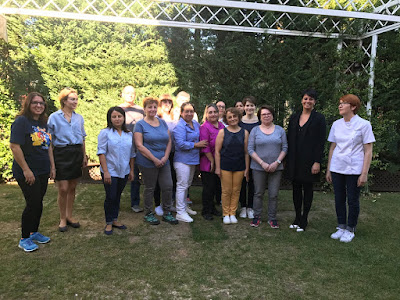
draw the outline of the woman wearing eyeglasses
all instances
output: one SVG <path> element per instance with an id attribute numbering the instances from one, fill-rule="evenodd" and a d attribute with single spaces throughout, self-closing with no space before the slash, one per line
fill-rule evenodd
<path id="1" fill-rule="evenodd" d="M 78 104 L 78 96 L 77 91 L 69 88 L 65 88 L 59 93 L 59 98 L 61 109 L 50 115 L 48 122 L 49 131 L 52 135 L 54 150 L 53 149 L 56 172 L 55 178 L 58 188 L 58 202 L 60 213 L 59 231 L 64 232 L 68 230 L 68 226 L 75 228 L 79 228 L 80 224 L 72 215 L 76 187 L 78 183 L 78 179 L 82 176 L 82 168 L 87 166 L 87 161 L 85 147 L 85 141 L 86 133 L 84 127 L 84 120 L 82 116 L 75 112 Z"/>
<path id="2" fill-rule="evenodd" d="M 16 179 L 24 195 L 26 205 L 22 215 L 22 235 L 18 246 L 26 252 L 31 252 L 37 250 L 38 246 L 34 242 L 43 244 L 49 242 L 50 238 L 45 236 L 38 232 L 43 206 L 43 199 L 47 189 L 49 174 L 51 178 L 54 178 L 54 164 L 51 143 L 51 136 L 48 132 L 47 127 L 46 103 L 43 96 L 35 92 L 31 92 L 27 97 L 23 103 L 21 110 L 11 127 L 10 147 L 12 151 L 14 158 L 12 169 L 14 178 Z"/>
<path id="3" fill-rule="evenodd" d="M 355 236 L 355 231 L 358 219 L 360 208 L 359 200 L 360 192 L 360 188 L 367 182 L 367 178 L 372 158 L 373 143 L 375 139 L 370 122 L 358 116 L 357 113 L 361 105 L 360 99 L 356 95 L 348 94 L 340 98 L 339 103 L 339 113 L 343 118 L 334 122 L 329 133 L 328 141 L 331 142 L 326 178 L 329 183 L 333 183 L 335 198 L 335 205 L 338 225 L 336 232 L 331 235 L 331 239 L 338 239 L 342 242 L 351 242 Z"/>

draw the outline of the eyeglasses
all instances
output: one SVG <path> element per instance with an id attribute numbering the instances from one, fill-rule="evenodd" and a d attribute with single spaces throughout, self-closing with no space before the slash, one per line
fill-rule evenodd
<path id="1" fill-rule="evenodd" d="M 33 101 L 32 100 L 31 105 L 37 105 L 45 107 L 46 105 L 46 103 L 41 101 Z"/>

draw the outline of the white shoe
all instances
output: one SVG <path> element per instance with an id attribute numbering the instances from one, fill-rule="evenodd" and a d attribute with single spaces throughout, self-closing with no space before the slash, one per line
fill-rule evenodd
<path id="1" fill-rule="evenodd" d="M 299 227 L 295 230 L 298 232 L 304 232 L 304 229 Z"/>
<path id="2" fill-rule="evenodd" d="M 288 227 L 291 229 L 296 229 L 300 228 L 299 225 L 293 224 L 292 224 Z"/>
<path id="3" fill-rule="evenodd" d="M 197 213 L 197 212 L 193 210 L 188 206 L 186 208 L 186 212 L 190 215 L 196 215 Z"/>
<path id="4" fill-rule="evenodd" d="M 224 216 L 223 219 L 223 223 L 226 224 L 231 224 L 231 220 L 229 216 Z"/>
<path id="5" fill-rule="evenodd" d="M 239 216 L 241 218 L 247 218 L 247 216 L 246 207 L 242 207 L 244 208 L 241 208 Z"/>
<path id="6" fill-rule="evenodd" d="M 237 216 L 231 215 L 230 217 L 230 221 L 233 225 L 234 224 L 238 223 L 238 221 L 236 217 Z"/>
<path id="7" fill-rule="evenodd" d="M 155 209 L 156 214 L 159 216 L 163 216 L 164 213 L 162 207 L 161 206 L 157 206 Z"/>
<path id="8" fill-rule="evenodd" d="M 189 215 L 188 213 L 185 213 L 181 214 L 176 214 L 176 219 L 180 221 L 190 223 L 194 221 Z"/>
<path id="9" fill-rule="evenodd" d="M 253 219 L 254 217 L 254 213 L 252 208 L 247 208 L 247 216 L 249 219 Z"/>
<path id="10" fill-rule="evenodd" d="M 340 238 L 340 242 L 344 242 L 347 243 L 352 241 L 352 240 L 355 236 L 354 232 L 353 232 L 346 230 L 345 231 L 341 237 Z"/>
<path id="11" fill-rule="evenodd" d="M 335 233 L 331 234 L 331 238 L 334 239 L 340 239 L 345 232 L 346 231 L 345 229 L 337 228 L 338 229 Z"/>

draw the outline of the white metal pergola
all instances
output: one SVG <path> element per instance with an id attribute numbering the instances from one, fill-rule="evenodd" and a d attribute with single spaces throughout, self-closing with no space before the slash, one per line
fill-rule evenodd
<path id="1" fill-rule="evenodd" d="M 260 33 L 277 35 L 313 37 L 338 39 L 338 50 L 346 47 L 349 41 L 356 41 L 365 54 L 367 63 L 361 65 L 362 71 L 369 73 L 369 100 L 366 108 L 370 114 L 373 95 L 374 79 L 374 64 L 379 34 L 400 28 L 400 0 L 262 0 L 254 1 L 232 0 L 0 0 L 0 14 L 8 15 L 13 14 L 25 15 L 37 17 L 47 17 L 147 25 L 244 32 Z M 351 72 L 352 65 L 346 70 Z"/>

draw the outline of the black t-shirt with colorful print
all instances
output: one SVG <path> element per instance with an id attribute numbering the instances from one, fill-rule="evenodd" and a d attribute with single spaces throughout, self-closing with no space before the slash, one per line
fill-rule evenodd
<path id="1" fill-rule="evenodd" d="M 18 116 L 11 126 L 11 131 L 10 142 L 16 144 L 20 145 L 24 155 L 24 157 L 29 167 L 35 176 L 42 175 L 50 173 L 50 162 L 48 152 L 51 142 L 51 136 L 48 132 L 47 125 L 35 120 L 22 116 Z M 19 179 L 24 178 L 23 171 L 16 161 L 14 159 L 12 168 L 13 174 L 15 179 Z"/>

